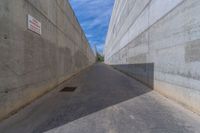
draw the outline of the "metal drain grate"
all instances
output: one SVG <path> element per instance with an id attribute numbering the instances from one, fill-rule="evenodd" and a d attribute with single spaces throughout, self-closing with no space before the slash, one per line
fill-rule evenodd
<path id="1" fill-rule="evenodd" d="M 61 90 L 59 91 L 62 92 L 74 92 L 75 91 L 77 87 L 66 87 Z"/>

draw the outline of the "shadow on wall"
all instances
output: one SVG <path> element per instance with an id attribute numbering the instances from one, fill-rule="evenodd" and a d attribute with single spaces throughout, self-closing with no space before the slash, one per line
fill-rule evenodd
<path id="1" fill-rule="evenodd" d="M 112 65 L 113 68 L 117 69 L 117 70 L 122 72 L 129 76 L 134 78 L 134 79 L 138 80 L 146 85 L 152 89 L 154 89 L 154 63 L 147 63 L 143 64 L 130 64 L 116 65 Z"/>

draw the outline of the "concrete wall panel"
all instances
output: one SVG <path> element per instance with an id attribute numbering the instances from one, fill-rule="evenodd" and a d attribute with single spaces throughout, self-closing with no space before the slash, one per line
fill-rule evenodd
<path id="1" fill-rule="evenodd" d="M 199 48 L 200 38 L 200 18 L 199 14 L 200 10 L 200 0 L 157 0 L 145 1 L 136 0 L 135 4 L 140 1 L 142 5 L 136 7 L 132 5 L 134 12 L 142 11 L 133 23 L 129 22 L 131 25 L 128 30 L 123 30 L 127 28 L 122 26 L 117 28 L 126 33 L 122 34 L 117 34 L 121 36 L 113 37 L 113 33 L 116 17 L 112 17 L 108 34 L 104 53 L 107 64 L 145 64 L 154 63 L 154 89 L 158 91 L 164 95 L 173 99 L 196 112 L 200 113 L 200 104 L 199 100 L 200 94 L 200 73 L 199 66 L 200 52 Z M 125 9 L 118 6 L 114 7 L 113 14 L 118 17 L 117 13 Z M 124 21 L 124 25 L 128 21 L 136 18 L 130 14 Z M 143 11 L 140 7 L 144 7 Z M 127 53 L 126 56 L 121 56 Z M 140 74 L 145 76 L 147 74 Z M 119 7 L 120 9 L 114 9 Z"/>
<path id="2" fill-rule="evenodd" d="M 18 109 L 22 107 L 38 97 L 49 91 L 62 82 L 95 62 L 95 57 L 75 16 L 67 0 L 4 0 L 0 0 L 0 67 L 0 119 L 4 118 Z M 42 34 L 40 35 L 33 32 L 27 29 L 27 16 L 28 14 L 32 16 L 42 23 Z"/>

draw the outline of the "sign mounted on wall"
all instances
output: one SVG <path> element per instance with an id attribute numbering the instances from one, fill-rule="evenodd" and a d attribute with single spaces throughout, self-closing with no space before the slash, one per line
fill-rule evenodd
<path id="1" fill-rule="evenodd" d="M 28 15 L 28 29 L 40 35 L 42 34 L 41 26 L 41 22 L 40 22 L 36 19 L 30 15 Z"/>

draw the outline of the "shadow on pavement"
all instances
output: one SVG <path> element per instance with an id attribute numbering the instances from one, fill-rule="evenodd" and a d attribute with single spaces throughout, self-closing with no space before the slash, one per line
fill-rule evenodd
<path id="1" fill-rule="evenodd" d="M 26 111 L 26 108 L 21 115 L 16 115 L 14 120 L 11 119 L 11 123 L 10 123 L 5 126 L 3 131 L 8 132 L 18 131 L 22 132 L 37 133 L 48 131 L 54 128 L 59 127 L 73 121 L 106 108 L 128 100 L 132 99 L 136 97 L 152 91 L 149 87 L 118 71 L 107 65 L 98 63 L 90 67 L 84 71 L 74 77 L 70 80 L 58 87 L 54 94 L 49 96 L 44 100 L 38 100 L 38 104 L 28 106 L 31 107 L 30 111 Z M 61 91 L 64 87 L 73 87 L 78 87 L 73 91 L 69 92 Z"/>
<path id="2" fill-rule="evenodd" d="M 99 111 L 108 107 L 119 103 L 133 98 L 141 95 L 152 90 L 147 87 L 127 76 L 113 69 L 109 66 L 102 64 L 96 64 L 86 71 L 82 73 L 67 83 L 70 85 L 74 85 L 77 84 L 78 86 L 77 90 L 70 99 L 68 102 L 67 100 L 64 106 L 63 104 L 62 110 L 56 110 L 60 113 L 55 114 L 53 118 L 49 119 L 47 123 L 43 123 L 35 132 L 47 131 L 51 129 L 55 128 L 85 116 L 95 112 Z"/>

